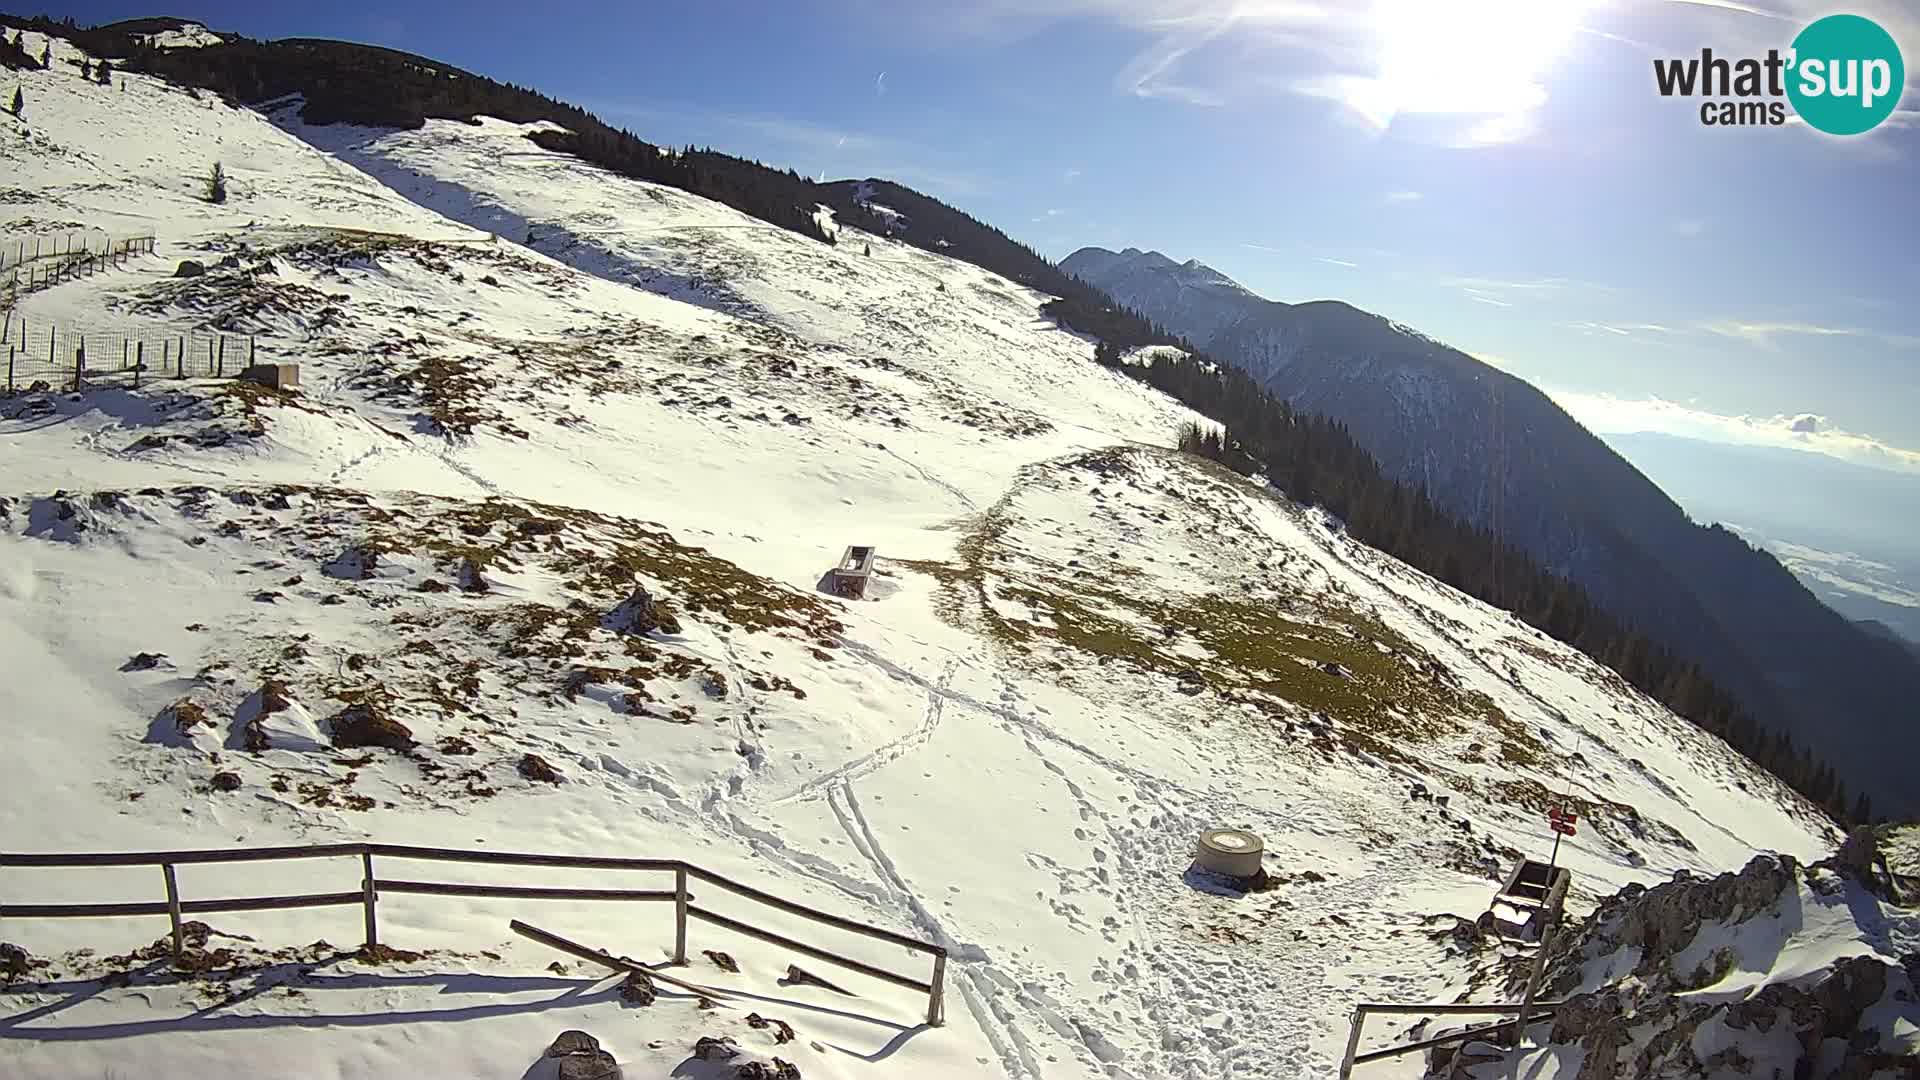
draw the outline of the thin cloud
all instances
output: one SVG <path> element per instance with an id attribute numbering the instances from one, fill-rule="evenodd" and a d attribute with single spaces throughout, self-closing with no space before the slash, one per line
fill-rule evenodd
<path id="1" fill-rule="evenodd" d="M 1697 238 L 1704 234 L 1707 228 L 1707 224 L 1704 220 L 1696 219 L 1686 219 L 1675 223 L 1674 230 L 1680 236 L 1686 238 Z"/>
<path id="2" fill-rule="evenodd" d="M 1359 268 L 1359 264 L 1349 261 L 1328 257 L 1315 257 L 1315 261 L 1344 268 L 1355 269 Z"/>
<path id="3" fill-rule="evenodd" d="M 1620 324 L 1591 321 L 1579 321 L 1566 324 L 1569 328 L 1586 333 L 1606 333 L 1611 335 L 1632 337 L 1641 334 L 1672 334 L 1672 328 L 1660 324 L 1644 323 L 1630 323 Z"/>
<path id="4" fill-rule="evenodd" d="M 1780 337 L 1853 338 L 1875 341 L 1898 348 L 1920 348 L 1920 336 L 1887 333 L 1857 328 L 1784 321 L 1749 322 L 1729 320 L 1702 324 L 1700 328 L 1708 333 L 1736 339 L 1767 348 L 1777 347 Z"/>
<path id="5" fill-rule="evenodd" d="M 1068 168 L 1063 174 L 1062 183 L 1072 183 L 1079 178 L 1083 174 L 1081 169 L 1077 168 Z"/>
<path id="6" fill-rule="evenodd" d="M 1269 254 L 1284 255 L 1293 253 L 1281 248 L 1249 242 L 1242 242 L 1239 246 L 1244 248 Z"/>
<path id="7" fill-rule="evenodd" d="M 1674 5 L 1711 8 L 1778 20 L 1791 19 L 1789 15 L 1781 12 L 1757 7 L 1731 0 L 1665 0 Z"/>
<path id="8" fill-rule="evenodd" d="M 1139 98 L 1171 100 L 1196 106 L 1217 107 L 1225 104 L 1225 98 L 1220 93 L 1174 82 L 1171 74 L 1181 60 L 1196 47 L 1197 44 L 1167 46 L 1157 53 L 1142 53 L 1117 76 L 1116 83 L 1127 93 Z"/>
<path id="9" fill-rule="evenodd" d="M 1411 190 L 1400 190 L 1387 193 L 1385 200 L 1390 204 L 1403 204 L 1421 201 L 1424 197 L 1422 192 Z"/>
<path id="10" fill-rule="evenodd" d="M 1452 276 L 1441 280 L 1440 285 L 1474 291 L 1494 293 L 1513 292 L 1536 293 L 1562 290 L 1576 284 L 1569 279 L 1559 277 L 1526 279 L 1505 279 L 1474 276 Z"/>
<path id="11" fill-rule="evenodd" d="M 886 92 L 885 78 L 887 73 L 884 70 L 879 72 L 874 81 L 874 88 L 877 96 L 884 96 Z"/>
<path id="12" fill-rule="evenodd" d="M 1505 301 L 1481 294 L 1474 293 L 1470 293 L 1468 298 L 1481 303 L 1504 308 L 1512 307 L 1513 305 Z"/>
<path id="13" fill-rule="evenodd" d="M 1589 429 L 1602 434 L 1653 432 L 1738 445 L 1769 446 L 1820 453 L 1850 462 L 1920 475 L 1920 450 L 1893 445 L 1870 435 L 1846 430 L 1824 415 L 1808 411 L 1761 416 L 1717 413 L 1707 409 L 1654 397 L 1631 399 L 1613 395 L 1565 391 L 1543 386 L 1543 391 Z"/>

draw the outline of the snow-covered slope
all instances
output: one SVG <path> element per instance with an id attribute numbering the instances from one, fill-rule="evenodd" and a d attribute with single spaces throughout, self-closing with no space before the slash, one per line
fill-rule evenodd
<path id="1" fill-rule="evenodd" d="M 262 357 L 301 364 L 301 390 L 287 394 L 209 380 L 99 380 L 84 395 L 22 395 L 0 407 L 0 731 L 13 755 L 0 812 L 4 848 L 54 851 L 234 846 L 360 838 L 472 848 L 684 858 L 802 902 L 948 945 L 948 1026 L 919 1028 L 924 1000 L 704 925 L 692 944 L 738 957 L 737 976 L 699 960 L 689 977 L 762 995 L 752 1006 L 795 1027 L 794 1042 L 669 992 L 636 1022 L 601 974 L 508 935 L 513 915 L 651 963 L 671 954 L 671 922 L 654 907 L 394 896 L 381 900 L 382 941 L 420 958 L 355 957 L 301 942 L 359 940 L 353 909 L 211 917 L 227 953 L 211 974 L 174 976 L 127 950 L 160 936 L 165 921 L 7 921 L 3 933 L 37 958 L 1 999 L 0 1074 L 69 1075 L 195 1075 L 270 1056 L 285 1074 L 523 1076 L 558 1029 L 594 1030 L 631 1076 L 723 1075 L 688 1057 L 695 1036 L 723 1034 L 816 1076 L 1254 1077 L 1327 1075 L 1352 1001 L 1460 992 L 1471 969 L 1433 928 L 1477 915 L 1514 857 L 1543 850 L 1540 810 L 1563 788 L 1583 810 L 1583 834 L 1562 852 L 1581 904 L 1680 869 L 1717 873 L 1764 849 L 1817 858 L 1836 840 L 1828 824 L 1742 760 L 1573 651 L 1354 542 L 1321 515 L 1167 447 L 1190 412 L 1093 361 L 1092 344 L 1039 316 L 1044 297 L 978 269 L 850 230 L 831 247 L 671 189 L 615 178 L 534 146 L 514 124 L 437 122 L 410 132 L 302 128 L 127 76 L 123 93 L 57 71 L 25 75 L 29 129 L 3 129 L 15 230 L 68 222 L 158 234 L 159 256 L 29 296 L 20 312 L 34 324 L 213 326 L 259 335 Z M 1265 836 L 1273 889 L 1245 894 L 1186 873 L 1198 830 L 1245 826 Z M 336 890 L 359 869 L 322 862 L 183 871 L 189 896 Z M 7 878 L 8 899 L 154 900 L 151 873 L 35 870 Z M 879 575 L 861 602 L 823 593 L 820 578 L 851 542 L 879 547 Z M 900 952 L 756 909 L 726 911 L 899 969 Z M 856 992 L 852 998 L 774 980 L 796 958 Z M 224 206 L 196 201 L 194 182 L 217 158 L 233 178 Z M 476 880 L 606 885 L 604 874 L 486 875 Z M 201 277 L 170 276 L 187 255 L 210 264 Z"/>

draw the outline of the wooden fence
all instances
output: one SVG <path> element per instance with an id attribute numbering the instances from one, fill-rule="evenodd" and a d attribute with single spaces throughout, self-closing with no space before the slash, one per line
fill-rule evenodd
<path id="1" fill-rule="evenodd" d="M 945 947 L 798 904 L 683 861 L 461 850 L 375 843 L 129 853 L 0 853 L 0 869 L 31 869 L 154 866 L 161 870 L 165 901 L 81 904 L 0 903 L 0 919 L 115 918 L 164 915 L 169 917 L 176 959 L 185 952 L 182 918 L 189 915 L 355 905 L 363 907 L 366 945 L 378 945 L 377 904 L 381 893 L 482 897 L 495 899 L 673 902 L 675 911 L 674 964 L 686 964 L 689 920 L 698 920 L 928 996 L 927 1024 L 939 1027 L 944 1021 L 944 979 L 947 956 Z M 358 887 L 350 891 L 194 900 L 182 898 L 174 869 L 182 865 L 254 862 L 357 857 L 363 870 Z M 931 977 L 925 982 L 780 935 L 694 904 L 688 884 L 697 879 L 758 904 L 820 924 L 933 957 Z M 385 878 L 376 875 L 375 858 L 662 873 L 673 874 L 672 889 L 596 889 L 492 885 Z"/>

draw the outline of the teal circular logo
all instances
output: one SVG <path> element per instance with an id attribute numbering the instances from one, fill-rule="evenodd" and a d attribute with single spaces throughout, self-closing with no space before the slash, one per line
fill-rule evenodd
<path id="1" fill-rule="evenodd" d="M 1894 112 L 1905 90 L 1906 73 L 1898 44 L 1886 30 L 1871 20 L 1851 13 L 1822 17 L 1802 30 L 1792 44 L 1787 93 L 1794 110 L 1814 129 L 1833 135 L 1857 135 L 1873 129 Z"/>

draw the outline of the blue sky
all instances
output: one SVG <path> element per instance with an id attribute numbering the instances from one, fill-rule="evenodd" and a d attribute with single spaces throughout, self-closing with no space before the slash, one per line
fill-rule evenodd
<path id="1" fill-rule="evenodd" d="M 1836 140 L 1802 126 L 1703 128 L 1696 103 L 1655 94 L 1651 57 L 1762 54 L 1832 7 L 1810 0 L 1003 0 L 967 5 L 908 0 L 778 4 L 462 3 L 283 5 L 169 0 L 166 11 L 258 37 L 332 36 L 402 47 L 579 103 L 655 142 L 706 144 L 829 178 L 887 176 L 957 204 L 1059 259 L 1081 245 L 1156 248 L 1181 260 L 1196 257 L 1275 300 L 1343 299 L 1402 321 L 1536 381 L 1597 430 L 1660 430 L 1730 441 L 1793 445 L 1920 473 L 1920 88 L 1909 86 L 1899 113 L 1871 135 Z M 1920 7 L 1907 0 L 1856 0 L 1845 9 L 1876 18 L 1902 42 L 1911 82 L 1920 81 Z M 81 3 L 53 9 L 88 23 L 156 12 L 128 3 Z"/>

